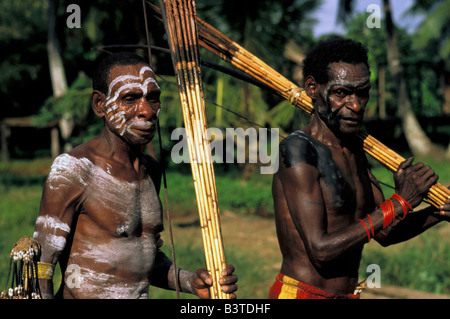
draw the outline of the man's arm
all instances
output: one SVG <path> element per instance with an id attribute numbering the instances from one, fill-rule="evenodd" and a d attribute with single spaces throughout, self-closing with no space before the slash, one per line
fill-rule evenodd
<path id="1" fill-rule="evenodd" d="M 172 262 L 162 251 L 158 250 L 155 260 L 155 264 L 151 276 L 151 285 L 161 288 L 166 289 L 172 290 L 176 290 L 176 279 L 174 270 L 174 266 Z M 189 271 L 177 267 L 178 283 L 179 288 L 181 292 L 183 292 L 195 294 L 195 291 L 193 287 L 192 283 L 195 277 L 195 274 Z"/>
<path id="2" fill-rule="evenodd" d="M 442 217 L 436 216 L 434 207 L 429 207 L 418 211 L 410 212 L 403 221 L 397 219 L 387 230 L 386 236 L 376 238 L 381 245 L 385 247 L 405 241 L 415 237 L 419 235 L 425 231 L 438 223 L 443 220 Z"/>
<path id="3" fill-rule="evenodd" d="M 315 152 L 305 142 L 298 142 L 289 146 L 280 151 L 281 162 L 279 171 L 277 175 L 281 182 L 289 210 L 296 228 L 303 240 L 309 256 L 316 266 L 320 267 L 345 253 L 361 246 L 368 241 L 369 226 L 376 234 L 385 228 L 383 210 L 377 206 L 372 212 L 367 212 L 366 217 L 351 224 L 332 232 L 327 231 L 328 222 L 326 210 L 326 204 L 323 200 L 322 192 L 319 181 L 320 174 L 313 160 L 309 160 L 311 152 Z M 398 194 L 414 207 L 419 205 L 429 188 L 436 182 L 437 178 L 432 170 L 420 163 L 412 166 L 412 159 L 408 159 L 400 165 L 395 177 Z M 398 217 L 403 217 L 403 210 L 399 202 L 392 201 Z M 296 162 L 286 166 L 290 162 L 288 158 L 296 156 Z M 382 194 L 375 200 L 379 201 L 383 198 Z"/>
<path id="4" fill-rule="evenodd" d="M 367 236 L 366 231 L 360 223 L 355 223 L 334 232 L 327 232 L 327 223 L 326 205 L 323 199 L 322 192 L 319 181 L 319 170 L 314 166 L 305 162 L 300 162 L 289 168 L 280 163 L 280 168 L 277 175 L 281 182 L 289 210 L 295 226 L 303 241 L 308 254 L 315 265 L 320 268 L 345 253 L 363 245 L 367 242 Z M 375 213 L 371 215 L 374 226 L 382 224 L 382 217 Z"/>
<path id="5" fill-rule="evenodd" d="M 177 267 L 177 271 L 176 275 L 174 269 L 174 265 L 172 262 L 162 251 L 158 250 L 155 260 L 155 264 L 151 276 L 151 285 L 161 288 L 171 290 L 176 290 L 176 280 L 178 280 L 178 287 L 181 292 L 196 294 L 196 292 L 193 286 L 193 283 L 195 279 L 195 273 Z"/>
<path id="6" fill-rule="evenodd" d="M 41 200 L 39 214 L 37 218 L 33 237 L 41 244 L 41 253 L 40 262 L 52 264 L 54 268 L 66 246 L 67 240 L 72 231 L 72 227 L 75 216 L 77 202 L 82 192 L 82 187 L 84 175 L 80 165 L 79 160 L 71 156 L 64 154 L 57 158 L 52 165 L 51 171 L 45 183 Z M 43 298 L 54 298 L 52 279 L 40 279 L 39 282 L 41 292 Z"/>

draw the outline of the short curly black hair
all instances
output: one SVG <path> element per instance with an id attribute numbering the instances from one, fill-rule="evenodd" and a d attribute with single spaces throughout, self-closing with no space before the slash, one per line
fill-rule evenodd
<path id="1" fill-rule="evenodd" d="M 129 52 L 118 52 L 110 55 L 100 61 L 95 70 L 93 76 L 93 90 L 97 90 L 105 94 L 108 94 L 108 78 L 111 71 L 113 67 L 120 65 L 125 65 L 148 64 L 142 57 L 136 54 Z"/>
<path id="2" fill-rule="evenodd" d="M 329 68 L 331 63 L 336 62 L 341 62 L 355 64 L 362 63 L 366 65 L 369 70 L 367 50 L 361 43 L 350 39 L 338 38 L 334 37 L 327 40 L 320 41 L 308 54 L 303 63 L 303 77 L 305 80 L 308 76 L 312 76 L 320 84 L 324 84 L 328 82 L 329 78 Z"/>

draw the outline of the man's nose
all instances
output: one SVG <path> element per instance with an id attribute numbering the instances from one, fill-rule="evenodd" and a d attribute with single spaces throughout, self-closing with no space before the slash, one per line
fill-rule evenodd
<path id="1" fill-rule="evenodd" d="M 345 106 L 354 112 L 354 113 L 358 113 L 362 111 L 363 107 L 363 105 L 359 97 L 355 94 L 352 94 L 348 96 L 348 100 L 345 105 L 347 105 Z"/>
<path id="2" fill-rule="evenodd" d="M 140 99 L 138 106 L 138 112 L 137 117 L 143 119 L 147 120 L 147 121 L 156 119 L 160 105 L 159 103 L 151 103 L 144 97 Z"/>

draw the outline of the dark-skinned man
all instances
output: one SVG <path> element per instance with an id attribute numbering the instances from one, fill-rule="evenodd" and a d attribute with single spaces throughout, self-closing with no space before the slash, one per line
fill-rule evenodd
<path id="1" fill-rule="evenodd" d="M 159 233 L 163 231 L 162 211 L 159 196 L 161 173 L 157 160 L 143 153 L 144 146 L 152 140 L 155 132 L 158 114 L 160 110 L 160 89 L 151 68 L 139 56 L 129 53 L 120 53 L 109 56 L 100 63 L 94 74 L 91 104 L 96 115 L 104 120 L 104 127 L 100 135 L 64 154 L 55 159 L 44 187 L 39 214 L 36 223 L 34 237 L 42 246 L 41 264 L 46 273 L 46 278 L 39 280 L 43 298 L 53 298 L 52 270 L 59 261 L 64 279 L 56 297 L 89 299 L 94 298 L 125 298 L 129 299 L 148 298 L 149 284 L 168 289 L 176 289 L 172 262 L 160 250 L 162 243 Z M 199 269 L 194 273 L 181 269 L 177 272 L 181 291 L 195 294 L 202 298 L 208 298 L 212 280 L 206 269 Z M 222 290 L 232 294 L 237 289 L 233 266 L 229 265 L 223 271 Z"/>
<path id="2" fill-rule="evenodd" d="M 283 259 L 281 270 L 269 292 L 269 298 L 304 299 L 317 299 L 360 298 L 354 293 L 358 280 L 358 270 L 364 245 L 373 238 L 382 245 L 386 246 L 412 238 L 442 220 L 444 215 L 450 213 L 450 200 L 439 210 L 430 207 L 414 213 L 410 212 L 420 204 L 430 188 L 439 178 L 431 168 L 421 163 L 413 164 L 412 157 L 403 162 L 394 176 L 396 192 L 392 197 L 386 200 L 371 172 L 360 141 L 356 136 L 361 126 L 370 90 L 370 74 L 366 49 L 360 43 L 344 39 L 332 39 L 321 43 L 309 53 L 304 62 L 305 91 L 312 99 L 315 111 L 312 121 L 304 128 L 291 134 L 280 143 L 279 170 L 274 176 L 272 188 L 275 212 L 277 234 Z"/>

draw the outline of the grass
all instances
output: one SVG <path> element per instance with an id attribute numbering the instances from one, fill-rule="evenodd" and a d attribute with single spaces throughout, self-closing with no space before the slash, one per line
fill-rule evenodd
<path id="1" fill-rule="evenodd" d="M 9 254 L 14 243 L 22 236 L 33 236 L 34 224 L 38 212 L 42 187 L 37 185 L 22 187 L 6 187 L 0 184 L 0 272 L 0 278 L 5 278 L 7 268 L 9 264 Z"/>
<path id="2" fill-rule="evenodd" d="M 256 175 L 246 182 L 241 181 L 239 174 L 231 172 L 221 172 L 219 167 L 216 179 L 222 218 L 222 225 L 227 261 L 235 265 L 239 280 L 238 298 L 266 298 L 268 290 L 279 270 L 281 259 L 278 246 L 273 219 L 270 176 Z M 366 246 L 361 264 L 360 275 L 366 277 L 366 266 L 373 263 L 381 266 L 382 284 L 396 285 L 431 292 L 450 294 L 450 244 L 449 239 L 450 229 L 447 222 L 429 230 L 415 239 L 385 249 L 373 242 Z M 51 160 L 15 161 L 8 164 L 0 163 L 0 289 L 3 290 L 9 263 L 9 253 L 14 242 L 24 235 L 32 236 L 35 221 L 38 212 L 43 180 L 48 172 Z M 196 224 L 198 217 L 191 174 L 170 170 L 167 174 L 169 198 L 174 230 L 177 263 L 180 267 L 193 270 L 204 266 L 204 260 L 200 229 Z M 450 180 L 450 169 L 445 163 L 435 162 L 430 165 L 440 174 L 442 184 L 447 185 Z M 392 174 L 380 167 L 374 167 L 373 171 L 376 177 L 386 183 L 393 185 Z M 151 298 L 176 298 L 176 293 L 151 287 L 150 292 Z M 170 257 L 168 233 L 166 230 L 163 234 L 164 243 L 163 249 Z M 385 193 L 388 197 L 393 192 L 386 187 Z M 55 282 L 59 282 L 60 274 L 56 273 Z M 182 294 L 182 298 L 192 298 L 193 296 Z"/>
<path id="3" fill-rule="evenodd" d="M 253 176 L 250 180 L 244 181 L 240 180 L 240 177 L 237 173 L 226 173 L 216 174 L 216 184 L 219 202 L 221 210 L 230 210 L 236 213 L 249 214 L 266 215 L 272 211 L 271 182 L 271 176 L 265 175 Z M 178 211 L 176 210 L 186 211 L 197 210 L 196 205 L 194 185 L 190 173 L 185 174 L 174 171 L 167 172 L 168 194 L 171 210 Z"/>
<path id="4" fill-rule="evenodd" d="M 365 272 L 368 265 L 372 264 L 376 264 L 380 266 L 381 276 L 381 285 L 386 284 L 430 292 L 450 295 L 450 245 L 448 240 L 450 233 L 450 228 L 448 223 L 438 225 L 421 235 L 406 242 L 395 245 L 387 248 L 383 248 L 374 242 L 367 245 L 363 253 L 360 270 L 360 276 L 364 278 L 371 274 Z M 447 237 L 447 241 L 442 239 Z"/>
<path id="5" fill-rule="evenodd" d="M 226 210 L 221 216 L 221 222 L 227 263 L 235 266 L 235 274 L 239 277 L 237 297 L 241 299 L 267 299 L 268 291 L 281 267 L 281 255 L 279 251 L 276 235 L 275 226 L 272 219 L 236 214 Z M 200 228 L 191 221 L 198 219 L 195 215 L 173 219 L 173 227 L 176 261 L 178 266 L 185 269 L 194 270 L 205 265 Z M 153 298 L 175 298 L 177 293 L 152 287 L 149 294 Z M 167 255 L 171 256 L 169 245 L 169 233 L 165 232 L 161 235 L 166 244 L 163 249 Z M 181 298 L 193 298 L 187 294 L 181 294 Z"/>

